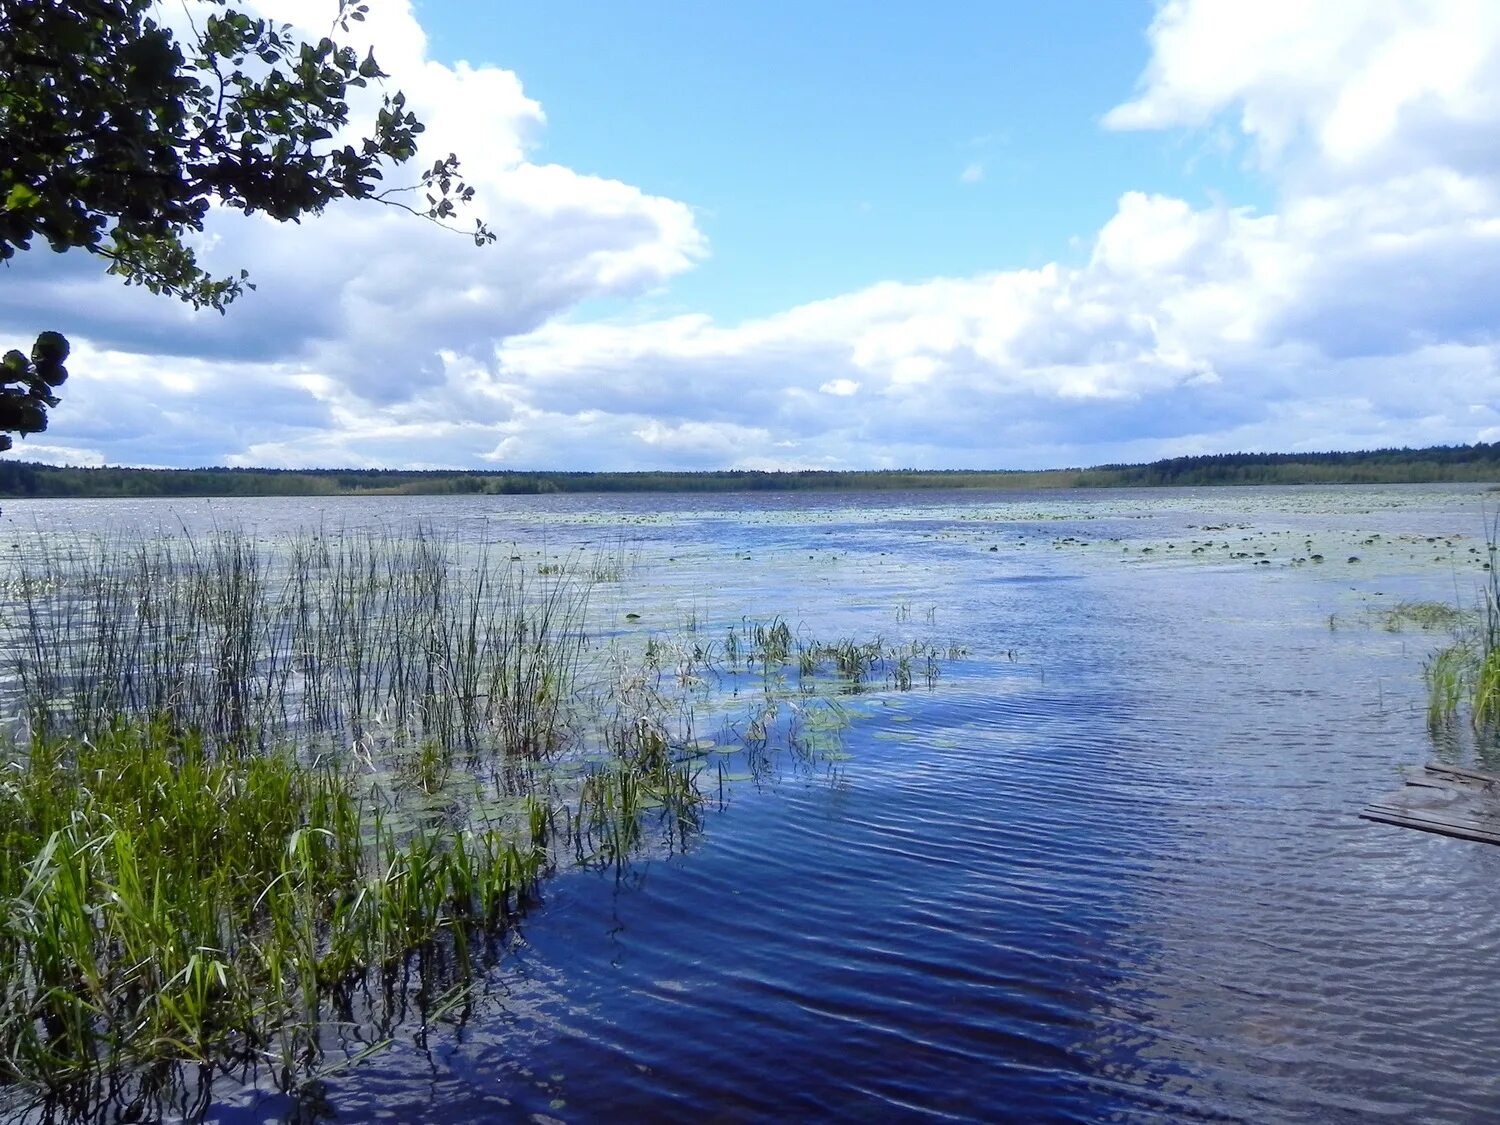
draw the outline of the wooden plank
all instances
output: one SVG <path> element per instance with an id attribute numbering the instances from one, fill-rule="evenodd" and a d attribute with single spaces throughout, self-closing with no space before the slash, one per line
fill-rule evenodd
<path id="1" fill-rule="evenodd" d="M 1500 833 L 1466 826 L 1442 824 L 1431 820 L 1385 813 L 1374 809 L 1367 809 L 1360 814 L 1362 818 L 1375 822 L 1424 831 L 1436 834 L 1478 842 L 1500 845 Z"/>
<path id="2" fill-rule="evenodd" d="M 1435 776 L 1452 778 L 1460 781 L 1475 782 L 1485 785 L 1493 785 L 1500 786 L 1500 775 L 1484 771 L 1435 763 L 1429 763 L 1424 768 L 1427 773 Z"/>
<path id="3" fill-rule="evenodd" d="M 1423 800 L 1421 795 L 1410 795 L 1403 792 L 1369 803 L 1373 807 L 1382 807 L 1408 815 L 1442 817 L 1464 817 L 1491 821 L 1500 827 L 1500 809 L 1493 803 L 1461 798 L 1442 801 L 1432 800 Z"/>
<path id="4" fill-rule="evenodd" d="M 1440 826 L 1418 821 L 1410 821 L 1377 817 L 1365 817 L 1372 822 L 1405 829 L 1419 831 L 1448 838 L 1500 846 L 1500 837 L 1491 833 L 1477 832 L 1465 829 Z"/>
<path id="5" fill-rule="evenodd" d="M 1492 834 L 1500 838 L 1500 823 L 1490 818 L 1477 818 L 1444 814 L 1434 814 L 1423 811 L 1414 811 L 1396 807 L 1370 805 L 1364 812 L 1372 815 L 1428 824 L 1438 827 L 1448 827 Z"/>
<path id="6" fill-rule="evenodd" d="M 1471 823 L 1500 830 L 1500 821 L 1487 809 L 1474 807 L 1471 803 L 1434 805 L 1428 804 L 1416 804 L 1395 799 L 1388 799 L 1369 803 L 1367 807 L 1392 814 L 1422 819 Z"/>
<path id="7" fill-rule="evenodd" d="M 1405 788 L 1369 804 L 1360 814 L 1362 819 L 1474 841 L 1500 845 L 1500 774 L 1452 765 L 1429 763 L 1419 770 L 1407 773 Z"/>
<path id="8" fill-rule="evenodd" d="M 1441 809 L 1437 810 L 1415 809 L 1403 806 L 1373 803 L 1365 810 L 1375 814 L 1447 825 L 1466 827 L 1500 834 L 1500 821 L 1496 821 L 1494 817 L 1481 814 L 1477 816 L 1471 814 L 1469 810 L 1459 810 Z"/>
<path id="9" fill-rule="evenodd" d="M 1411 786 L 1379 799 L 1375 803 L 1407 805 L 1417 808 L 1470 807 L 1482 810 L 1492 810 L 1500 816 L 1500 794 L 1491 795 L 1483 792 L 1455 787 L 1423 787 Z"/>

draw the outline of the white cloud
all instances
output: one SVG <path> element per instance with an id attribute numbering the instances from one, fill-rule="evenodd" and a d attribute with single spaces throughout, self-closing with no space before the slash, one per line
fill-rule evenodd
<path id="1" fill-rule="evenodd" d="M 497 377 L 522 397 L 559 405 L 593 385 L 616 383 L 653 411 L 702 410 L 686 392 L 647 393 L 667 371 L 679 386 L 757 380 L 738 397 L 748 410 L 775 418 L 793 456 L 868 464 L 876 457 L 927 464 L 1043 464 L 1066 453 L 1088 462 L 1136 449 L 1142 457 L 1191 448 L 1296 448 L 1476 440 L 1493 421 L 1500 385 L 1492 295 L 1500 282 L 1500 183 L 1472 159 L 1470 129 L 1499 122 L 1500 76 L 1490 64 L 1500 42 L 1500 21 L 1481 5 L 1247 6 L 1209 2 L 1166 4 L 1153 27 L 1154 57 L 1137 97 L 1108 116 L 1117 127 L 1207 126 L 1231 109 L 1283 187 L 1280 207 L 1268 215 L 1128 191 L 1094 241 L 1087 264 L 877 287 L 729 328 L 694 317 L 625 327 L 553 325 L 504 343 Z M 1401 83 L 1376 97 L 1371 84 L 1395 59 L 1408 69 Z M 806 388 L 829 394 L 858 385 L 830 412 Z M 1464 39 L 1454 67 L 1439 46 Z"/>
<path id="2" fill-rule="evenodd" d="M 1304 158 L 1323 175 L 1362 175 L 1395 169 L 1414 161 L 1437 161 L 1462 170 L 1494 167 L 1493 129 L 1500 112 L 1500 7 L 1488 0 L 1365 0 L 1357 4 L 1272 0 L 1247 5 L 1236 0 L 1168 0 L 1158 11 L 1150 31 L 1153 53 L 1136 98 L 1113 109 L 1104 120 L 1111 128 L 1203 127 L 1229 113 L 1269 165 Z"/>
<path id="3" fill-rule="evenodd" d="M 971 162 L 962 171 L 959 178 L 963 184 L 976 184 L 982 182 L 985 177 L 985 166 L 979 162 Z"/>
<path id="4" fill-rule="evenodd" d="M 73 446 L 39 443 L 23 437 L 17 448 L 19 456 L 28 461 L 52 465 L 83 467 L 100 467 L 106 464 L 105 456 L 98 450 Z"/>
<path id="5" fill-rule="evenodd" d="M 527 468 L 1015 466 L 1088 463 L 1240 448 L 1320 448 L 1483 440 L 1500 431 L 1500 171 L 1492 139 L 1500 132 L 1500 5 L 1377 0 L 1362 5 L 1169 0 L 1151 25 L 1152 59 L 1134 96 L 1104 118 L 1115 129 L 1230 129 L 1253 148 L 1278 197 L 1269 213 L 1126 190 L 1080 264 L 878 285 L 731 325 L 697 314 L 591 323 L 572 311 L 591 297 L 644 293 L 666 284 L 706 252 L 687 205 L 529 158 L 544 113 L 508 71 L 433 63 L 405 5 L 378 6 L 377 51 L 433 128 L 438 150 L 466 153 L 501 244 L 484 251 L 371 207 L 340 208 L 301 229 L 227 218 L 214 224 L 214 258 L 254 269 L 263 290 L 221 322 L 110 286 L 67 258 L 35 268 L 0 317 L 10 328 L 70 306 L 91 337 L 57 422 L 59 443 L 121 460 L 298 465 L 489 465 Z"/>
<path id="6" fill-rule="evenodd" d="M 21 335 L 42 323 L 120 355 L 209 357 L 312 370 L 375 402 L 399 403 L 444 377 L 439 351 L 485 356 L 497 339 L 534 328 L 589 298 L 636 295 L 659 286 L 706 254 L 706 243 L 686 204 L 644 193 L 631 185 L 526 158 L 544 116 L 514 74 L 494 67 L 445 66 L 425 57 L 425 39 L 406 0 L 381 0 L 355 33 L 368 39 L 391 78 L 385 90 L 400 88 L 429 128 L 423 139 L 425 160 L 456 150 L 464 159 L 464 176 L 477 190 L 472 212 L 485 218 L 500 235 L 497 244 L 479 249 L 469 239 L 376 204 L 343 203 L 298 226 L 222 212 L 211 215 L 199 254 L 207 269 L 224 272 L 247 267 L 259 289 L 244 296 L 224 318 L 119 286 L 85 255 L 25 255 L 10 272 L 0 328 Z M 332 23 L 333 4 L 269 0 L 256 6 L 272 17 L 289 19 L 322 34 Z M 373 116 L 380 92 L 359 93 L 351 116 L 356 124 Z M 389 181 L 415 180 L 415 171 L 397 169 Z M 65 407 L 56 423 L 73 424 Z M 158 442 L 174 440 L 158 429 Z"/>

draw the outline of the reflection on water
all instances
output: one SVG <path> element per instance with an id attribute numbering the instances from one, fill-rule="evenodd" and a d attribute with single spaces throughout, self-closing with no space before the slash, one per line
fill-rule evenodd
<path id="1" fill-rule="evenodd" d="M 173 509 L 172 521 L 238 523 L 272 536 L 310 522 L 399 526 L 413 518 L 531 552 L 628 541 L 640 565 L 600 589 L 599 620 L 626 638 L 691 625 L 716 638 L 729 623 L 776 614 L 821 636 L 895 634 L 907 619 L 969 651 L 931 690 L 857 699 L 839 759 L 732 783 L 696 838 L 626 869 L 578 872 L 551 882 L 474 1009 L 330 1079 L 299 1107 L 268 1095 L 226 1093 L 218 1119 L 465 1122 L 513 1119 L 747 1121 L 777 1117 L 834 1120 L 1487 1120 L 1500 1110 L 1500 983 L 1493 971 L 1500 850 L 1361 822 L 1357 809 L 1393 784 L 1396 767 L 1429 756 L 1419 670 L 1436 637 L 1360 624 L 1360 610 L 1385 598 L 1468 599 L 1475 583 L 1467 549 L 1484 528 L 1478 491 L 1260 489 L 1053 496 L 627 497 L 373 502 L 240 501 Z M 4 521 L 23 540 L 38 521 L 137 522 L 164 506 L 13 504 Z"/>

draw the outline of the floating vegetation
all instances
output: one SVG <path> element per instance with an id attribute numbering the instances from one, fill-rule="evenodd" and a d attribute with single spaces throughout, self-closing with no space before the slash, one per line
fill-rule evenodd
<path id="1" fill-rule="evenodd" d="M 1463 611 L 1444 602 L 1416 600 L 1400 602 L 1383 610 L 1381 615 L 1384 627 L 1391 632 L 1400 631 L 1406 628 L 1415 628 L 1425 630 L 1453 630 L 1462 623 L 1464 616 Z"/>
<path id="2" fill-rule="evenodd" d="M 12 562 L 0 642 L 12 663 L 3 685 L 24 725 L 0 777 L 0 1077 L 46 1118 L 96 1120 L 107 1102 L 117 1118 L 188 1116 L 208 1106 L 216 1076 L 261 1067 L 285 1090 L 318 1074 L 331 1048 L 354 1060 L 389 1040 L 399 1022 L 461 998 L 541 879 L 568 866 L 620 866 L 642 851 L 684 848 L 701 829 L 703 808 L 739 783 L 771 780 L 784 760 L 807 770 L 846 759 L 840 738 L 853 718 L 840 696 L 936 685 L 942 664 L 964 654 L 923 640 L 815 639 L 779 618 L 739 621 L 717 645 L 693 627 L 678 637 L 632 629 L 597 648 L 587 634 L 593 585 L 622 580 L 637 563 L 626 551 L 537 564 L 423 535 L 308 535 L 271 545 L 229 531 L 204 540 L 47 542 Z"/>

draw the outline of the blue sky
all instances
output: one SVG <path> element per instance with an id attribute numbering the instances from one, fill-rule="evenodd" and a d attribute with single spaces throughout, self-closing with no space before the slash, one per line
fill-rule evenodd
<path id="1" fill-rule="evenodd" d="M 30 253 L 5 274 L 0 331 L 17 340 L 53 327 L 75 340 L 74 375 L 52 427 L 14 455 L 85 464 L 456 467 L 503 469 L 1050 467 L 1241 450 L 1322 450 L 1500 440 L 1500 5 L 1490 0 L 1256 0 L 1069 0 L 1053 3 L 500 3 L 464 0 L 371 0 L 370 19 L 356 30 L 427 123 L 425 159 L 457 151 L 498 242 L 484 249 L 385 207 L 347 202 L 297 226 L 215 211 L 197 245 L 211 270 L 249 269 L 258 286 L 222 318 L 118 286 L 92 258 Z M 334 0 L 244 0 L 247 6 L 322 35 Z M 367 122 L 377 106 L 361 94 L 354 122 Z"/>
<path id="2" fill-rule="evenodd" d="M 1061 0 L 1044 4 L 950 2 L 934 5 L 772 1 L 757 4 L 562 2 L 537 5 L 469 0 L 428 0 L 417 8 L 438 58 L 490 61 L 516 70 L 548 113 L 534 156 L 689 202 L 712 247 L 712 256 L 653 300 L 650 311 L 702 311 L 721 319 L 759 316 L 885 280 L 909 281 L 1086 258 L 1090 241 L 1128 187 L 1206 201 L 1215 192 L 1246 205 L 1260 203 L 1265 186 L 1246 168 L 1242 151 L 1227 151 L 1193 134 L 1124 135 L 1101 128 L 1103 113 L 1130 94 L 1150 55 L 1145 33 L 1154 8 L 1147 0 Z"/>

